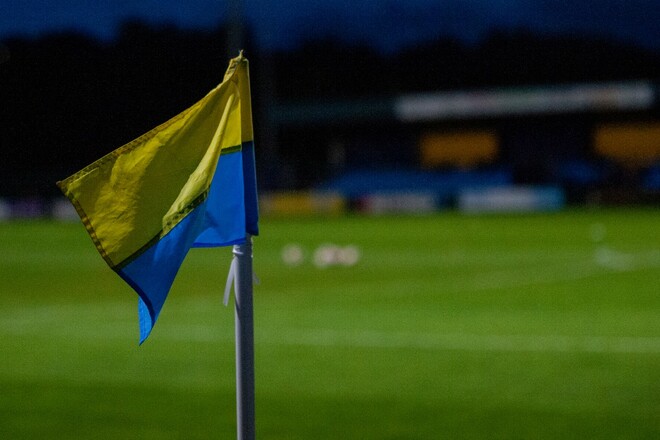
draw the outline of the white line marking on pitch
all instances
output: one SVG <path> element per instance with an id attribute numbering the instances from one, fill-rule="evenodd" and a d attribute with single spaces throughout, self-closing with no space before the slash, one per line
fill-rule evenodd
<path id="1" fill-rule="evenodd" d="M 388 349 L 448 350 L 482 352 L 543 352 L 645 354 L 660 354 L 660 337 L 614 336 L 536 335 L 453 334 L 409 333 L 365 330 L 345 331 L 326 329 L 288 329 L 283 332 L 272 330 L 268 332 L 260 332 L 258 327 L 255 337 L 257 345 L 285 345 L 317 347 Z M 45 331 L 37 327 L 24 326 L 0 327 L 0 335 L 33 335 L 46 333 L 51 336 L 85 340 L 112 340 L 129 337 L 125 326 L 113 323 L 80 329 L 61 327 Z M 157 333 L 157 339 L 181 342 L 207 343 L 214 342 L 233 342 L 233 333 L 220 334 L 218 327 L 199 325 L 162 326 Z"/>

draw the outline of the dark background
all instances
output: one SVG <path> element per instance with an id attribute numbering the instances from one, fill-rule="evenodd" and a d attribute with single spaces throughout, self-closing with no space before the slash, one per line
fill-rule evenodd
<path id="1" fill-rule="evenodd" d="M 647 40 L 620 38 L 602 33 L 551 32 L 508 26 L 496 27 L 474 39 L 439 35 L 384 50 L 382 46 L 365 41 L 355 41 L 327 32 L 306 32 L 297 44 L 263 47 L 251 26 L 246 25 L 243 46 L 251 63 L 255 126 L 261 190 L 305 188 L 320 184 L 336 172 L 327 162 L 327 147 L 315 146 L 333 127 L 286 128 L 277 124 L 278 106 L 305 102 L 328 103 L 392 97 L 407 93 L 637 80 L 660 79 L 660 48 L 651 34 Z M 54 183 L 185 109 L 221 81 L 229 56 L 229 26 L 223 23 L 196 29 L 134 19 L 125 21 L 111 38 L 102 38 L 76 29 L 5 37 L 0 49 L 0 197 L 48 197 L 58 194 Z M 376 123 L 366 126 L 341 124 L 353 139 L 374 139 L 388 151 L 387 142 L 407 145 L 409 129 Z M 411 146 L 408 154 L 370 159 L 394 166 L 414 166 L 416 158 Z M 656 118 L 657 108 L 642 118 Z M 571 121 L 555 120 L 558 127 Z M 502 154 L 501 161 L 511 159 Z"/>

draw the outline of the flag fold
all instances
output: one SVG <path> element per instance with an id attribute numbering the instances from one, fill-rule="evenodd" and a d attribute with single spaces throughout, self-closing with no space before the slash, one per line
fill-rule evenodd
<path id="1" fill-rule="evenodd" d="M 158 317 L 178 270 L 191 247 L 217 247 L 243 243 L 248 235 L 258 235 L 258 213 L 248 63 L 242 54 L 231 60 L 223 81 L 198 102 L 168 121 L 98 160 L 57 184 L 74 206 L 101 256 L 139 295 L 138 306 L 141 344 L 148 336 Z"/>

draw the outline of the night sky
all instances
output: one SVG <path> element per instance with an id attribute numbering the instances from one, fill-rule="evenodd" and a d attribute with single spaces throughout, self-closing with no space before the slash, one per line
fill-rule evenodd
<path id="1" fill-rule="evenodd" d="M 477 40 L 494 28 L 515 29 L 524 28 L 547 34 L 568 33 L 611 38 L 660 50 L 660 1 L 655 0 L 381 0 L 244 0 L 244 9 L 248 24 L 255 32 L 256 43 L 265 48 L 291 48 L 302 39 L 312 37 L 337 37 L 349 41 L 367 43 L 386 51 L 438 36 L 454 36 L 469 42 Z M 104 39 L 111 39 L 122 21 L 129 18 L 139 18 L 154 24 L 167 23 L 186 28 L 212 28 L 226 18 L 227 1 L 214 0 L 0 0 L 0 38 L 11 35 L 36 36 L 45 32 L 75 29 L 84 31 Z"/>

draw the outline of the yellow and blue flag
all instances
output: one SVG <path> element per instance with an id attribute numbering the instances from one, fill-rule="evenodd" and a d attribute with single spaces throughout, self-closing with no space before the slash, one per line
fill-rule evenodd
<path id="1" fill-rule="evenodd" d="M 98 160 L 57 184 L 73 204 L 101 256 L 139 295 L 138 306 L 141 343 L 148 337 L 158 317 L 177 272 L 190 248 L 225 246 L 243 243 L 248 235 L 258 235 L 258 212 L 248 62 L 242 54 L 231 60 L 223 81 L 198 102 L 170 120 Z"/>

